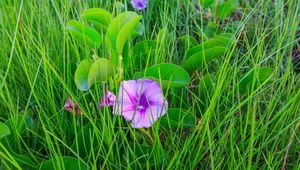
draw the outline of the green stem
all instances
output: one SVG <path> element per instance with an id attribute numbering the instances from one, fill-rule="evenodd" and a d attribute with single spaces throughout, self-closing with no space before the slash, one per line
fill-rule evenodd
<path id="1" fill-rule="evenodd" d="M 119 71 L 118 69 L 119 77 L 119 81 L 120 83 L 123 79 L 123 58 L 121 54 L 120 54 L 118 58 L 118 67 Z"/>
<path id="2" fill-rule="evenodd" d="M 145 136 L 149 139 L 151 144 L 153 145 L 154 144 L 154 140 L 152 136 L 149 132 L 149 131 L 142 128 L 139 128 L 139 129 L 144 135 Z"/>

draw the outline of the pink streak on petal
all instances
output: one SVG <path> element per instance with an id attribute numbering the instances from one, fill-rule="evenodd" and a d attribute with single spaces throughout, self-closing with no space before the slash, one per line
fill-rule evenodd
<path id="1" fill-rule="evenodd" d="M 145 113 L 144 113 L 137 111 L 132 121 L 131 122 L 131 126 L 134 128 L 149 128 L 151 125 L 150 121 L 145 117 Z"/>
<path id="2" fill-rule="evenodd" d="M 135 94 L 136 88 L 137 88 L 136 85 L 136 81 L 134 80 L 127 80 L 129 81 L 124 81 L 121 83 L 119 93 L 118 100 L 123 102 L 126 103 L 133 102 L 131 103 L 136 102 L 135 97 L 136 92 Z"/>

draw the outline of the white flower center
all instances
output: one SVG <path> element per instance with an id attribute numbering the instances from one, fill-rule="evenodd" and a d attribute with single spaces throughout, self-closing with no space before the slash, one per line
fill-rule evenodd
<path id="1" fill-rule="evenodd" d="M 139 110 L 140 110 L 140 111 L 145 109 L 144 106 L 140 105 L 136 108 Z"/>

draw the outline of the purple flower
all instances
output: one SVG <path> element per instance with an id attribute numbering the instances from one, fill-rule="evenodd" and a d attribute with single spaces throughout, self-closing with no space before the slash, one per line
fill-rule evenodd
<path id="1" fill-rule="evenodd" d="M 107 95 L 105 100 L 105 96 L 106 95 L 102 96 L 99 106 L 100 107 L 104 107 L 104 106 L 106 103 L 108 107 L 113 106 L 115 103 L 116 97 L 112 92 L 108 91 L 107 90 Z"/>
<path id="2" fill-rule="evenodd" d="M 70 97 L 68 97 L 64 106 L 64 110 L 65 110 L 71 113 L 74 113 L 74 111 L 75 109 L 75 112 L 77 115 L 83 115 L 83 113 L 80 108 L 79 108 L 77 103 L 73 102 Z"/>
<path id="3" fill-rule="evenodd" d="M 163 97 L 161 89 L 158 83 L 151 80 L 145 79 L 140 79 L 136 81 L 134 80 L 122 81 L 119 92 L 118 101 L 114 108 L 113 114 L 117 114 L 122 115 L 127 121 L 131 121 L 132 127 L 137 128 L 142 128 L 146 127 L 147 128 L 157 121 L 157 119 L 165 114 L 168 108 L 168 103 Z"/>
<path id="4" fill-rule="evenodd" d="M 148 4 L 148 0 L 131 0 L 130 2 L 133 8 L 140 10 L 142 10 L 146 8 Z"/>

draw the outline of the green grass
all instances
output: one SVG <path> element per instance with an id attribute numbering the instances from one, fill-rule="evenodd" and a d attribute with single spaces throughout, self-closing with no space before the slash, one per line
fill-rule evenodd
<path id="1" fill-rule="evenodd" d="M 299 37 L 295 34 L 299 32 L 300 0 L 280 0 L 240 1 L 237 9 L 224 21 L 217 20 L 214 16 L 214 11 L 210 11 L 211 19 L 217 23 L 219 32 L 234 32 L 237 40 L 225 55 L 207 64 L 205 68 L 189 73 L 192 79 L 190 88 L 168 89 L 163 92 L 168 96 L 169 108 L 178 108 L 188 111 L 199 119 L 198 126 L 191 128 L 178 127 L 170 129 L 162 127 L 159 120 L 152 128 L 141 130 L 133 129 L 121 117 L 112 115 L 110 109 L 98 109 L 98 104 L 102 95 L 100 86 L 94 86 L 88 93 L 77 90 L 73 78 L 76 67 L 82 59 L 91 58 L 93 52 L 67 34 L 64 28 L 69 19 L 76 19 L 83 10 L 93 7 L 100 7 L 112 12 L 114 1 L 101 1 L 97 0 L 83 1 L 46 0 L 42 1 L 28 0 L 1 0 L 0 8 L 0 122 L 11 120 L 11 135 L 8 139 L 1 139 L 0 147 L 1 169 L 32 169 L 47 159 L 69 156 L 85 163 L 92 169 L 162 169 L 300 169 L 300 75 L 294 71 L 291 51 L 295 46 L 299 48 Z M 205 15 L 207 11 L 195 12 L 195 5 L 193 0 L 171 1 L 167 0 L 154 2 L 150 2 L 148 9 L 142 12 L 145 29 L 144 35 L 137 38 L 133 43 L 149 39 L 154 39 L 161 28 L 167 27 L 170 33 L 164 48 L 159 48 L 154 59 L 150 59 L 149 66 L 160 63 L 172 63 L 180 65 L 183 58 L 184 50 L 178 43 L 179 37 L 186 34 L 193 35 L 200 43 L 207 38 L 204 33 L 208 20 Z M 263 83 L 258 86 L 251 86 L 246 95 L 240 93 L 238 83 L 246 72 L 261 67 L 269 67 L 273 69 L 272 81 Z M 64 103 L 68 95 L 75 99 L 84 111 L 84 116 L 75 116 L 63 110 Z M 214 83 L 209 86 L 211 93 L 206 95 L 205 102 L 201 99 L 199 82 L 207 74 L 213 74 Z M 135 66 L 126 71 L 123 79 L 132 79 L 135 72 L 141 70 L 140 66 Z M 17 115 L 25 115 L 31 118 L 24 124 L 22 120 L 11 119 Z M 90 122 L 88 134 L 82 135 L 79 131 Z M 98 56 L 108 56 L 107 50 L 97 50 Z M 62 162 L 56 161 L 54 166 L 58 169 L 64 169 Z M 117 84 L 110 84 L 109 89 L 117 93 Z M 240 21 L 239 27 L 232 26 L 235 21 Z M 104 42 L 100 49 L 105 49 Z"/>

